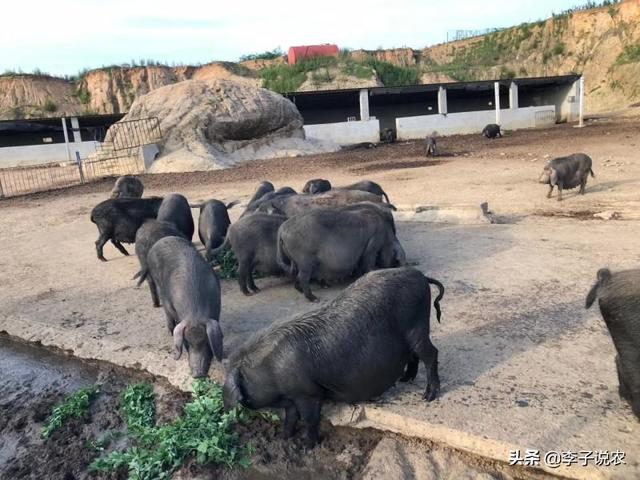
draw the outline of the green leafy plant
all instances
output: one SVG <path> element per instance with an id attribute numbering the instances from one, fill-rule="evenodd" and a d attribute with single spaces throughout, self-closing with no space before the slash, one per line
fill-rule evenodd
<path id="1" fill-rule="evenodd" d="M 63 425 L 68 419 L 83 416 L 88 410 L 92 402 L 98 394 L 100 390 L 100 385 L 93 385 L 93 386 L 82 388 L 65 398 L 64 402 L 54 408 L 51 415 L 42 430 L 42 436 L 46 438 L 50 437 L 52 433 Z"/>
<path id="2" fill-rule="evenodd" d="M 130 432 L 134 434 L 136 446 L 123 451 L 116 451 L 103 458 L 98 459 L 91 464 L 90 469 L 95 472 L 111 472 L 127 467 L 130 480 L 168 479 L 176 469 L 180 467 L 189 456 L 194 455 L 199 464 L 217 463 L 229 467 L 236 465 L 247 467 L 250 463 L 250 447 L 242 446 L 232 428 L 238 421 L 247 421 L 248 416 L 242 409 L 237 408 L 229 412 L 224 412 L 221 387 L 208 379 L 197 379 L 193 385 L 193 400 L 185 405 L 183 415 L 171 422 L 160 426 L 149 426 Z M 146 397 L 145 392 L 142 396 L 136 395 L 136 403 Z M 148 404 L 146 399 L 142 404 Z"/>
<path id="3" fill-rule="evenodd" d="M 214 261 L 219 265 L 218 276 L 222 279 L 237 278 L 238 262 L 232 250 L 230 249 L 226 249 L 216 257 L 215 257 Z"/>
<path id="4" fill-rule="evenodd" d="M 129 385 L 122 394 L 122 409 L 124 413 L 126 423 L 130 431 L 136 433 L 142 433 L 147 429 L 154 426 L 156 412 L 155 399 L 152 385 L 147 382 L 137 384 Z"/>

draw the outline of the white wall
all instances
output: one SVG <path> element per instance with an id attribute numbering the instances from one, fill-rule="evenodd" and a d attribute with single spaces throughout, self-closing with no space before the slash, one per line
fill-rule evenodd
<path id="1" fill-rule="evenodd" d="M 378 119 L 371 119 L 367 121 L 355 121 L 324 124 L 308 125 L 304 125 L 305 136 L 310 139 L 329 140 L 337 143 L 342 146 L 367 142 L 376 143 L 380 142 L 380 127 Z"/>
<path id="2" fill-rule="evenodd" d="M 435 131 L 440 136 L 444 135 L 481 133 L 484 126 L 490 123 L 495 123 L 495 110 L 480 111 L 430 115 L 396 118 L 397 139 L 402 140 L 424 138 Z M 501 109 L 501 128 L 509 130 L 549 126 L 555 124 L 555 105 L 510 109 Z"/>
<path id="3" fill-rule="evenodd" d="M 0 148 L 0 168 L 26 165 L 41 164 L 55 162 L 64 162 L 68 161 L 67 151 L 64 143 L 56 143 L 54 144 L 49 144 L 9 147 L 4 147 Z M 81 158 L 85 158 L 96 151 L 96 142 L 92 141 L 86 141 L 87 142 L 70 143 L 69 148 L 71 155 L 71 160 L 75 162 L 75 152 L 79 150 Z"/>
<path id="4" fill-rule="evenodd" d="M 563 121 L 571 122 L 579 120 L 579 106 L 580 84 L 579 79 L 571 85 L 561 95 L 560 101 L 559 118 Z"/>

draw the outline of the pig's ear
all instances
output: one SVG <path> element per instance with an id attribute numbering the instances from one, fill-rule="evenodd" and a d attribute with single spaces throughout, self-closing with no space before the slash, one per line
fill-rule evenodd
<path id="1" fill-rule="evenodd" d="M 244 404 L 245 398 L 243 394 L 243 390 L 241 386 L 242 380 L 240 372 L 238 368 L 233 368 L 229 373 L 227 378 L 225 387 L 229 387 L 229 399 L 231 402 L 230 408 L 239 404 Z"/>
<path id="2" fill-rule="evenodd" d="M 401 244 L 396 240 L 394 243 L 393 247 L 394 251 L 394 257 L 399 267 L 400 266 L 405 266 L 407 262 L 406 261 L 406 254 Z"/>
<path id="3" fill-rule="evenodd" d="M 187 324 L 183 321 L 180 321 L 175 327 L 173 331 L 173 343 L 174 349 L 173 351 L 175 360 L 179 360 L 181 356 L 183 347 L 184 339 L 184 330 Z"/>
<path id="4" fill-rule="evenodd" d="M 216 358 L 220 361 L 222 361 L 223 351 L 223 335 L 218 321 L 214 319 L 209 319 L 206 325 L 206 331 L 210 347 L 214 354 Z"/>

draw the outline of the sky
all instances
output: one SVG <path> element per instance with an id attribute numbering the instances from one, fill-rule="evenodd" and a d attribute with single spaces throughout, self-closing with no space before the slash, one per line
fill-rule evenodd
<path id="1" fill-rule="evenodd" d="M 166 63 L 189 64 L 206 63 L 217 60 L 236 61 L 241 55 L 280 48 L 285 52 L 289 46 L 325 43 L 335 43 L 340 47 L 373 49 L 399 47 L 421 48 L 443 42 L 453 31 L 506 27 L 529 21 L 539 20 L 583 2 L 579 0 L 522 0 L 500 1 L 458 0 L 441 1 L 415 0 L 326 0 L 314 2 L 285 0 L 258 1 L 172 0 L 24 0 L 2 2 L 0 71 L 19 70 L 28 73 L 36 69 L 56 75 L 75 74 L 83 69 L 150 59 Z"/>

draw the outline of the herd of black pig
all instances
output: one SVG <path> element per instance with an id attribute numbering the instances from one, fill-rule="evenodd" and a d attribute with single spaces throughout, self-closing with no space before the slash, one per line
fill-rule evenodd
<path id="1" fill-rule="evenodd" d="M 307 426 L 306 444 L 311 447 L 317 443 L 322 401 L 329 400 L 352 403 L 377 397 L 396 382 L 415 380 L 420 360 L 426 368 L 427 383 L 423 398 L 432 402 L 439 393 L 438 351 L 430 339 L 431 284 L 439 290 L 433 302 L 439 322 L 444 288 L 440 282 L 406 265 L 405 253 L 396 236 L 396 229 L 388 196 L 377 183 L 365 181 L 337 189 L 326 179 L 309 180 L 299 195 L 290 186 L 276 190 L 270 182 L 261 183 L 238 221 L 232 224 L 227 211 L 236 204 L 212 200 L 194 206 L 180 193 L 142 199 L 143 185 L 137 177 L 119 177 L 109 199 L 95 206 L 90 217 L 100 230 L 96 248 L 98 258 L 104 262 L 103 247 L 108 240 L 125 255 L 129 255 L 121 242 L 134 243 L 141 269 L 134 278 L 148 282 L 154 307 L 163 307 L 177 360 L 185 347 L 193 377 L 206 376 L 214 355 L 220 362 L 223 357 L 223 336 L 219 323 L 221 307 L 220 283 L 210 263 L 224 250 L 231 247 L 238 262 L 238 283 L 245 296 L 259 292 L 252 275 L 256 272 L 265 275 L 285 274 L 293 280 L 294 287 L 312 301 L 317 300 L 310 288 L 311 279 L 323 284 L 357 279 L 332 301 L 307 313 L 275 323 L 255 334 L 229 356 L 224 392 L 225 408 L 240 404 L 252 409 L 275 407 L 285 409 L 283 436 L 291 437 L 300 418 Z M 617 350 L 616 363 L 619 380 L 619 395 L 630 403 L 635 416 L 640 416 L 640 269 L 615 273 L 601 268 L 586 301 L 587 309 L 599 298 L 600 309 Z M 539 180 L 559 189 L 559 201 L 563 187 L 584 190 L 589 172 L 593 176 L 590 158 L 582 153 L 549 161 Z M 190 208 L 199 208 L 198 234 L 205 249 L 203 258 L 192 243 L 194 224 Z"/>

